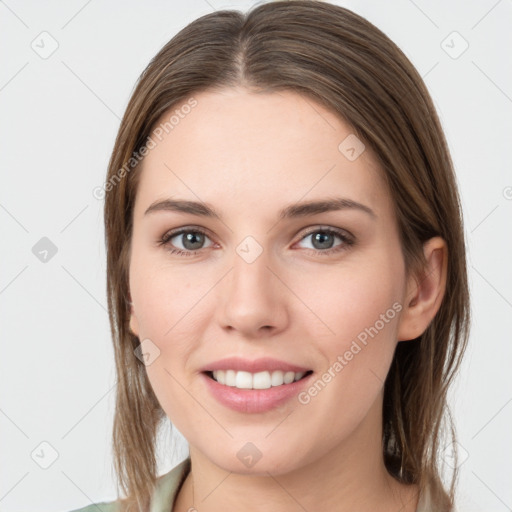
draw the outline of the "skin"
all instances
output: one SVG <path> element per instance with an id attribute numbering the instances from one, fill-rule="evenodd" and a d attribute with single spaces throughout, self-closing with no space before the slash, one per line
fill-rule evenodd
<path id="1" fill-rule="evenodd" d="M 391 197 L 369 147 L 353 162 L 349 161 L 337 147 L 353 130 L 333 113 L 308 98 L 292 92 L 255 93 L 243 88 L 230 88 L 194 94 L 198 104 L 145 157 L 134 209 L 134 224 L 130 262 L 131 330 L 142 340 L 149 338 L 161 352 L 145 369 L 162 408 L 189 443 L 192 468 L 176 499 L 175 510 L 182 512 L 193 506 L 199 511 L 264 510 L 271 503 L 273 510 L 380 511 L 416 511 L 419 488 L 400 484 L 385 470 L 381 448 L 383 385 L 398 341 L 414 339 L 425 330 L 440 306 L 446 283 L 446 245 L 440 237 L 429 240 L 423 248 L 429 265 L 423 276 L 406 276 Z M 239 356 L 251 359 L 268 356 L 311 368 L 320 377 L 349 347 L 358 334 L 374 324 L 396 302 L 403 307 L 325 387 L 305 405 L 294 399 L 271 411 L 253 414 L 236 412 L 218 403 L 208 390 L 199 374 L 201 366 L 225 357 Z M 376 217 L 355 209 L 326 212 L 299 218 L 278 220 L 279 209 L 298 202 L 342 196 L 371 207 Z M 157 242 L 171 229 L 198 226 L 209 232 L 196 256 L 175 255 Z M 209 202 L 222 216 L 222 221 L 174 211 L 144 212 L 154 201 L 169 198 Z M 335 235 L 331 244 L 344 249 L 325 256 L 311 235 L 323 227 L 339 228 L 351 234 L 356 242 L 348 246 Z M 250 264 L 237 254 L 236 247 L 250 234 L 262 248 L 262 254 Z M 236 454 L 249 440 L 262 452 L 261 460 L 247 469 Z M 188 250 L 181 234 L 171 239 L 177 249 Z"/>

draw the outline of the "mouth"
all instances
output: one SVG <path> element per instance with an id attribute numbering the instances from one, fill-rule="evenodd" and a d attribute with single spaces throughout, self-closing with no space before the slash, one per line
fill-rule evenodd
<path id="1" fill-rule="evenodd" d="M 277 370 L 267 371 L 262 371 L 254 373 L 246 371 L 239 371 L 232 369 L 226 370 L 216 370 L 203 372 L 206 376 L 222 385 L 239 389 L 254 390 L 263 390 L 276 387 L 286 386 L 306 378 L 314 372 L 310 370 L 298 372 Z"/>
<path id="2" fill-rule="evenodd" d="M 250 359 L 234 356 L 211 362 L 199 369 L 202 380 L 211 396 L 224 406 L 235 411 L 243 413 L 265 413 L 274 410 L 282 410 L 281 407 L 291 406 L 293 398 L 298 396 L 302 389 L 306 387 L 313 377 L 314 371 L 306 367 L 291 362 L 270 357 L 263 357 L 256 359 Z"/>

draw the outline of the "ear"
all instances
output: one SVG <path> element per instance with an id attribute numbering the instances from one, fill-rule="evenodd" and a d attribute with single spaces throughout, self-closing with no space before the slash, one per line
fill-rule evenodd
<path id="1" fill-rule="evenodd" d="M 413 340 L 423 334 L 435 316 L 441 304 L 445 292 L 447 275 L 447 245 L 442 237 L 434 237 L 424 243 L 424 253 L 427 265 L 420 275 L 411 275 L 408 281 L 403 310 L 400 318 L 397 341 Z"/>
<path id="2" fill-rule="evenodd" d="M 129 296 L 129 301 L 128 303 L 130 307 L 130 314 L 129 329 L 131 333 L 138 337 L 139 335 L 139 330 L 138 321 L 134 311 L 134 307 L 132 301 L 130 293 Z"/>

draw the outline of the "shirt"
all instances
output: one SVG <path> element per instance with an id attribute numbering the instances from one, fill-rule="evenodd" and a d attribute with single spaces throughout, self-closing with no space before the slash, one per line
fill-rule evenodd
<path id="1" fill-rule="evenodd" d="M 182 484 L 190 470 L 190 457 L 186 459 L 173 468 L 172 470 L 158 478 L 156 484 L 150 507 L 150 512 L 173 512 L 174 506 L 174 501 Z M 82 508 L 74 510 L 70 512 L 117 512 L 118 501 L 113 501 L 109 502 L 103 502 L 92 504 Z M 416 512 L 432 512 L 432 506 L 430 494 L 428 491 L 421 495 L 417 507 Z"/>

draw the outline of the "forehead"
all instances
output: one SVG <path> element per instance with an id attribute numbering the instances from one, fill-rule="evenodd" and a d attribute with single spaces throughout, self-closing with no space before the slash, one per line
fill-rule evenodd
<path id="1" fill-rule="evenodd" d="M 194 108 L 183 108 L 187 101 L 175 106 L 163 115 L 150 136 L 155 145 L 143 159 L 134 215 L 142 216 L 146 208 L 157 199 L 176 197 L 203 201 L 217 205 L 223 211 L 232 208 L 232 211 L 279 208 L 284 204 L 336 195 L 371 205 L 375 211 L 390 210 L 390 199 L 380 170 L 368 147 L 354 160 L 354 152 L 346 153 L 347 146 L 354 146 L 358 153 L 361 149 L 351 127 L 338 116 L 310 98 L 290 91 L 255 93 L 242 88 L 229 88 L 193 94 Z"/>

